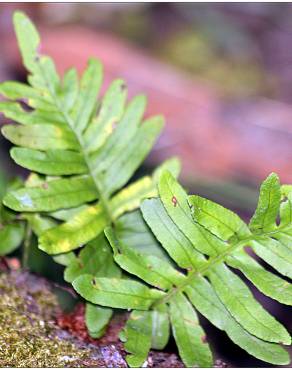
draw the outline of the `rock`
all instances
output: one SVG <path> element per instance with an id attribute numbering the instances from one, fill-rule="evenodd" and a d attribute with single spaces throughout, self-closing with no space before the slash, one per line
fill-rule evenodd
<path id="1" fill-rule="evenodd" d="M 26 272 L 15 271 L 8 273 L 1 273 L 0 278 L 0 293 L 1 297 L 0 308 L 0 367 L 127 367 L 120 350 L 114 345 L 98 347 L 81 341 L 56 325 L 55 317 L 59 309 L 55 296 L 51 292 L 49 283 L 42 279 Z"/>

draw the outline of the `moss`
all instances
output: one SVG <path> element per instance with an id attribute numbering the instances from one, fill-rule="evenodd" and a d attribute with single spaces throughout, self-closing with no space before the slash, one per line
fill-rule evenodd
<path id="1" fill-rule="evenodd" d="M 36 281 L 31 275 L 24 273 L 13 273 L 8 275 L 4 274 L 0 274 L 0 294 L 1 298 L 0 307 L 0 367 L 54 367 L 81 366 L 89 354 L 89 350 L 78 346 L 72 340 L 64 339 L 60 330 L 56 326 L 53 320 L 54 313 L 57 309 L 57 304 L 56 299 L 42 279 Z"/>

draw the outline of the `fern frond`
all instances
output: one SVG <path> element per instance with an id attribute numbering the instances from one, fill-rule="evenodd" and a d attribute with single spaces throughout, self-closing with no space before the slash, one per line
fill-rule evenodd
<path id="1" fill-rule="evenodd" d="M 0 110 L 6 117 L 17 121 L 17 125 L 5 125 L 2 130 L 3 135 L 16 146 L 11 150 L 11 156 L 15 162 L 31 171 L 44 175 L 43 180 L 34 186 L 22 188 L 8 193 L 4 200 L 4 204 L 15 211 L 28 213 L 48 213 L 52 216 L 66 212 L 67 218 L 65 222 L 43 232 L 39 239 L 40 248 L 50 254 L 67 253 L 97 237 L 107 225 L 115 221 L 124 213 L 139 207 L 142 198 L 155 195 L 157 175 L 147 176 L 122 189 L 151 150 L 163 126 L 163 118 L 159 116 L 152 117 L 142 122 L 146 104 L 145 96 L 136 96 L 127 104 L 127 89 L 123 80 L 114 80 L 102 98 L 97 100 L 102 81 L 102 65 L 98 60 L 90 59 L 79 83 L 76 69 L 69 69 L 61 79 L 51 58 L 39 54 L 40 38 L 33 24 L 22 12 L 16 12 L 14 16 L 15 29 L 24 64 L 29 72 L 28 84 L 10 81 L 0 84 L 0 93 L 10 101 L 0 102 Z M 162 165 L 176 174 L 179 170 L 179 163 L 175 158 Z M 17 100 L 25 101 L 29 109 L 25 109 Z"/>
<path id="2" fill-rule="evenodd" d="M 268 271 L 244 249 L 249 245 L 257 255 L 276 269 L 280 275 L 287 276 L 291 247 L 290 231 L 292 226 L 290 217 L 291 207 L 291 194 L 285 187 L 282 193 L 278 178 L 275 174 L 270 175 L 261 187 L 259 204 L 249 226 L 244 223 L 236 214 L 213 202 L 198 196 L 189 196 L 169 172 L 165 171 L 160 178 L 158 186 L 160 198 L 153 198 L 144 201 L 141 207 L 144 219 L 168 256 L 164 258 L 143 253 L 139 247 L 139 239 L 136 245 L 128 245 L 120 230 L 115 228 L 106 228 L 105 233 L 113 249 L 115 261 L 122 269 L 144 281 L 144 290 L 139 296 L 139 300 L 128 300 L 127 308 L 135 309 L 126 328 L 127 335 L 124 339 L 129 341 L 129 365 L 141 367 L 151 346 L 151 322 L 148 311 L 153 314 L 160 306 L 164 306 L 182 359 L 187 366 L 212 366 L 212 356 L 203 330 L 199 325 L 196 310 L 208 319 L 216 327 L 226 332 L 232 341 L 253 356 L 269 363 L 283 365 L 289 363 L 289 355 L 280 345 L 291 345 L 291 338 L 285 327 L 266 311 L 254 297 L 247 285 L 233 269 L 239 270 L 260 290 L 268 296 L 282 303 L 291 305 L 292 286 L 285 278 Z M 109 299 L 106 304 L 112 307 L 124 308 L 110 287 L 123 281 L 116 282 L 111 279 L 102 280 L 96 279 L 93 285 L 90 275 L 83 275 L 73 281 L 73 286 L 85 298 L 96 303 L 105 304 L 104 295 Z M 133 340 L 138 334 L 127 328 L 133 326 L 132 322 L 136 316 L 140 317 L 136 331 L 141 330 L 143 339 L 147 333 L 143 346 L 137 342 L 133 348 Z M 275 254 L 274 243 L 279 243 L 278 257 L 285 261 L 278 269 L 277 256 L 270 259 L 266 257 Z M 259 244 L 266 248 L 265 252 L 258 253 Z M 162 296 L 157 299 L 152 296 L 154 290 Z M 131 295 L 131 288 L 127 287 L 123 294 Z M 281 222 L 277 224 L 277 218 L 280 211 Z M 285 243 L 286 253 L 281 254 Z"/>

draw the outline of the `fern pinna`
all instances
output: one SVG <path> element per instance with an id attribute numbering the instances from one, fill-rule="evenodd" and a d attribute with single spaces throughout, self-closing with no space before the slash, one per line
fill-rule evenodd
<path id="1" fill-rule="evenodd" d="M 170 325 L 182 359 L 187 366 L 207 367 L 212 365 L 212 355 L 203 330 L 199 324 L 196 309 L 218 328 L 225 331 L 232 341 L 258 359 L 274 364 L 283 365 L 289 363 L 289 355 L 281 345 L 289 345 L 292 341 L 286 329 L 257 302 L 247 286 L 234 270 L 238 270 L 264 294 L 286 305 L 292 305 L 292 286 L 286 279 L 266 269 L 244 249 L 249 245 L 257 255 L 281 275 L 291 278 L 292 202 L 292 192 L 289 186 L 280 186 L 278 178 L 275 174 L 270 175 L 262 185 L 257 209 L 248 227 L 235 213 L 211 201 L 197 196 L 189 196 L 170 173 L 166 171 L 162 175 L 159 182 L 159 198 L 145 200 L 141 207 L 144 218 L 159 242 L 156 248 L 163 248 L 167 255 L 163 258 L 143 253 L 127 243 L 120 230 L 113 227 L 106 228 L 105 233 L 113 249 L 115 262 L 124 270 L 140 279 L 143 283 L 137 279 L 99 278 L 89 274 L 84 274 L 73 280 L 73 286 L 85 299 L 93 303 L 113 307 L 133 310 L 121 336 L 125 343 L 126 350 L 131 353 L 128 357 L 128 361 L 131 366 L 141 366 L 147 357 L 150 348 L 161 349 L 168 343 Z M 281 220 L 278 225 L 276 221 L 279 211 Z"/>

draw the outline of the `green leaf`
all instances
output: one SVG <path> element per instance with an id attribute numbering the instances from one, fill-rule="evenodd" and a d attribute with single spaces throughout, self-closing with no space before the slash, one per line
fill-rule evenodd
<path id="1" fill-rule="evenodd" d="M 9 224 L 5 226 L 2 226 L 0 230 L 0 256 L 3 256 L 8 254 L 14 251 L 21 243 L 23 239 L 24 235 L 24 227 L 23 223 L 17 223 Z"/>
<path id="2" fill-rule="evenodd" d="M 102 80 L 102 67 L 100 62 L 91 58 L 79 84 L 76 69 L 69 69 L 61 80 L 51 59 L 39 53 L 40 38 L 32 22 L 22 13 L 17 12 L 14 19 L 17 37 L 25 65 L 30 72 L 29 85 L 9 83 L 0 85 L 0 92 L 10 99 L 25 99 L 32 111 L 26 111 L 14 101 L 4 102 L 3 110 L 11 117 L 26 126 L 5 126 L 2 131 L 8 139 L 21 148 L 12 149 L 12 156 L 17 163 L 31 170 L 47 175 L 62 177 L 58 181 L 72 181 L 63 176 L 84 174 L 91 182 L 90 189 L 83 188 L 81 183 L 76 188 L 76 195 L 80 188 L 79 198 L 72 193 L 67 201 L 63 196 L 55 199 L 60 194 L 52 194 L 52 199 L 48 199 L 41 188 L 39 194 L 32 194 L 41 199 L 35 207 L 21 205 L 18 210 L 46 212 L 56 211 L 56 217 L 66 217 L 65 223 L 45 232 L 40 238 L 40 248 L 51 253 L 65 253 L 78 247 L 100 234 L 105 226 L 114 221 L 125 212 L 136 209 L 144 197 L 152 196 L 155 190 L 155 179 L 146 178 L 134 184 L 111 199 L 111 195 L 127 183 L 151 149 L 162 127 L 162 117 L 149 118 L 141 125 L 146 103 L 144 96 L 135 97 L 127 106 L 126 101 L 127 96 L 125 83 L 121 80 L 114 81 L 101 99 L 97 100 Z M 102 216 L 96 220 L 90 212 L 96 213 L 96 207 L 102 209 Z M 90 202 L 98 198 L 100 204 L 87 207 L 85 203 Z M 177 172 L 178 165 L 172 161 L 168 166 Z M 70 211 L 80 205 L 84 207 L 81 212 Z"/>
<path id="3" fill-rule="evenodd" d="M 131 354 L 126 357 L 128 363 L 130 367 L 142 367 L 146 360 L 151 346 L 152 328 L 152 320 L 151 313 L 146 311 L 142 311 L 135 310 L 131 314 L 123 331 L 122 335 L 125 342 L 124 346 L 126 351 Z"/>
<path id="4" fill-rule="evenodd" d="M 169 326 L 169 320 L 167 306 L 165 305 L 161 305 L 150 311 L 151 314 L 152 330 L 151 348 L 158 350 L 163 350 L 167 344 L 169 340 L 170 333 Z"/>
<path id="5" fill-rule="evenodd" d="M 81 176 L 77 177 L 73 177 L 66 179 L 60 179 L 43 182 L 40 186 L 18 189 L 20 190 L 12 191 L 6 195 L 3 201 L 5 205 L 19 212 L 37 212 L 41 211 L 46 212 L 53 211 L 62 208 L 68 208 L 75 207 L 87 202 L 95 200 L 97 197 L 96 189 L 91 179 L 87 176 Z"/>
<path id="6" fill-rule="evenodd" d="M 199 252 L 212 256 L 219 253 L 223 250 L 227 248 L 227 245 L 209 233 L 201 226 L 193 222 L 190 208 L 187 199 L 187 195 L 186 193 L 169 172 L 166 171 L 161 175 L 158 187 L 159 187 L 159 193 L 164 206 L 168 214 L 180 229 L 188 238 Z"/>
<path id="7" fill-rule="evenodd" d="M 45 152 L 32 149 L 14 147 L 10 152 L 11 156 L 15 162 L 23 167 L 28 169 L 42 174 L 56 176 L 60 175 L 64 175 L 83 174 L 87 172 L 87 168 L 83 158 L 80 153 L 72 151 L 56 149 L 54 150 L 48 150 Z"/>
<path id="8" fill-rule="evenodd" d="M 77 214 L 73 218 L 59 226 L 55 227 L 44 232 L 39 239 L 39 248 L 44 251 L 50 254 L 56 254 L 68 252 L 75 249 L 93 239 L 99 235 L 107 225 L 108 221 L 102 209 L 99 205 L 88 207 Z"/>
<path id="9" fill-rule="evenodd" d="M 79 86 L 78 85 L 78 75 L 76 69 L 72 68 L 71 68 L 65 72 L 62 84 L 62 90 L 63 100 L 64 110 L 66 111 L 70 111 L 73 107 L 77 99 L 78 95 Z"/>
<path id="10" fill-rule="evenodd" d="M 57 224 L 56 223 L 53 219 L 46 217 L 38 215 L 40 214 L 34 213 L 26 213 L 28 214 L 23 214 L 23 218 L 27 220 L 28 221 L 30 226 L 33 231 L 37 236 L 41 235 L 44 231 L 53 227 Z"/>
<path id="11" fill-rule="evenodd" d="M 141 202 L 145 198 L 150 197 L 156 194 L 155 187 L 152 180 L 150 176 L 145 176 L 138 180 L 119 192 L 119 193 L 112 198 L 111 202 L 111 206 L 113 211 L 112 213 L 115 218 L 117 218 L 126 212 L 128 212 L 138 208 Z"/>
<path id="12" fill-rule="evenodd" d="M 97 277 L 118 277 L 122 274 L 120 270 L 113 260 L 111 249 L 103 235 L 102 234 L 84 247 L 79 254 L 78 258 L 75 257 L 67 266 L 65 270 L 64 277 L 66 281 L 71 282 L 78 277 L 87 274 Z M 88 303 L 86 304 L 85 319 L 86 324 L 89 334 L 94 338 L 98 338 L 102 336 L 108 323 L 112 317 L 113 311 L 112 309 L 102 307 Z"/>
<path id="13" fill-rule="evenodd" d="M 159 199 L 151 199 L 143 201 L 141 208 L 144 218 L 159 241 L 171 257 L 180 267 L 189 269 L 197 266 L 204 260 L 199 253 L 197 253 L 192 244 L 178 228 L 168 215 L 161 202 Z"/>
<path id="14" fill-rule="evenodd" d="M 3 112 L 25 126 L 5 126 L 2 131 L 8 139 L 21 148 L 14 148 L 11 154 L 16 162 L 32 171 L 51 176 L 61 176 L 57 179 L 46 179 L 50 188 L 31 188 L 7 195 L 8 203 L 18 211 L 41 212 L 53 212 L 57 219 L 65 218 L 65 223 L 45 231 L 39 238 L 40 248 L 52 254 L 62 254 L 77 248 L 99 235 L 104 228 L 124 213 L 137 208 L 144 197 L 152 196 L 155 191 L 155 179 L 146 178 L 119 193 L 112 200 L 110 196 L 127 183 L 135 171 L 149 152 L 162 128 L 162 117 L 149 118 L 141 125 L 146 103 L 144 96 L 135 97 L 127 106 L 126 101 L 127 96 L 125 83 L 121 80 L 114 81 L 101 99 L 97 99 L 102 80 L 102 66 L 98 60 L 90 59 L 79 85 L 76 69 L 71 69 L 66 72 L 62 81 L 58 75 L 53 61 L 39 52 L 40 38 L 33 24 L 23 13 L 17 12 L 14 18 L 16 33 L 24 63 L 29 71 L 28 84 L 17 84 L 13 82 L 0 85 L 0 92 L 13 101 L 3 103 Z M 15 100 L 24 99 L 31 110 L 25 111 Z M 168 166 L 177 172 L 178 165 L 172 161 Z M 97 199 L 99 203 L 91 207 L 85 204 Z M 68 178 L 64 176 L 84 174 L 82 178 Z M 84 183 L 83 179 L 88 179 L 89 184 Z M 80 205 L 80 212 L 74 209 Z M 58 184 L 63 185 L 63 189 L 59 189 Z M 70 182 L 80 180 L 78 184 Z"/>
<path id="15" fill-rule="evenodd" d="M 122 214 L 133 210 L 139 207 L 143 199 L 154 197 L 158 195 L 157 188 L 157 182 L 160 176 L 161 172 L 167 169 L 173 174 L 173 176 L 177 177 L 180 171 L 180 162 L 175 158 L 170 158 L 161 164 L 154 172 L 152 178 L 148 176 L 143 177 L 137 181 L 131 184 L 121 191 L 111 199 L 112 214 L 116 219 Z"/>
<path id="16" fill-rule="evenodd" d="M 158 242 L 143 219 L 141 212 L 137 210 L 133 212 L 124 214 L 123 216 L 119 218 L 115 224 L 115 231 L 117 238 L 125 244 L 130 248 L 147 255 L 155 256 L 161 259 L 169 260 L 166 254 L 160 246 Z"/>
<path id="17" fill-rule="evenodd" d="M 117 240 L 116 236 L 112 228 L 105 228 L 105 234 L 113 249 L 114 253 L 114 258 L 117 264 L 130 273 L 136 275 L 149 284 L 162 290 L 169 289 L 174 284 L 179 284 L 184 280 L 184 276 L 176 271 L 169 263 L 157 257 L 140 253 L 133 250 L 121 242 Z"/>
<path id="18" fill-rule="evenodd" d="M 276 174 L 272 173 L 263 183 L 261 186 L 259 200 L 257 208 L 255 213 L 250 222 L 250 229 L 254 232 L 269 231 L 275 227 L 276 219 L 279 210 L 281 197 L 281 192 L 279 180 L 278 176 Z"/>
<path id="19" fill-rule="evenodd" d="M 66 267 L 68 266 L 75 261 L 76 257 L 74 253 L 75 252 L 67 252 L 69 253 L 64 253 L 57 255 L 53 256 L 53 260 L 57 263 Z"/>
<path id="20" fill-rule="evenodd" d="M 247 254 L 244 252 L 239 252 L 227 258 L 226 262 L 232 267 L 239 269 L 259 290 L 267 296 L 272 298 L 278 301 L 283 304 L 292 305 L 292 285 L 285 280 L 273 274 L 266 270 L 257 262 Z"/>
<path id="21" fill-rule="evenodd" d="M 91 117 L 96 106 L 96 99 L 101 86 L 102 80 L 102 68 L 101 64 L 98 60 L 91 58 L 88 62 L 88 66 L 83 74 L 80 85 L 80 89 L 77 102 L 76 107 L 73 114 L 74 118 L 74 126 L 77 132 L 82 132 L 87 126 L 88 122 Z"/>
<path id="22" fill-rule="evenodd" d="M 80 252 L 78 258 L 74 258 L 74 260 L 69 264 L 65 270 L 64 277 L 67 282 L 71 282 L 79 276 L 84 274 L 88 274 L 92 275 L 96 277 L 120 277 L 120 269 L 114 262 L 110 247 L 104 236 L 101 234 L 100 236 L 93 240 L 88 243 Z"/>
<path id="23" fill-rule="evenodd" d="M 35 115 L 24 110 L 19 103 L 11 102 L 5 102 L 1 101 L 0 104 L 0 109 L 2 114 L 7 118 L 16 121 L 21 124 L 25 125 L 29 124 L 33 124 L 35 117 Z M 38 122 L 39 124 L 44 122 Z"/>
<path id="24" fill-rule="evenodd" d="M 73 217 L 82 211 L 88 208 L 88 206 L 84 204 L 80 206 L 68 209 L 63 209 L 53 212 L 50 213 L 50 215 L 54 218 L 58 220 L 64 221 L 68 221 Z"/>
<path id="25" fill-rule="evenodd" d="M 151 150 L 155 142 L 163 127 L 163 121 L 162 117 L 154 117 L 144 122 L 135 135 L 131 142 L 131 144 L 124 148 L 119 157 L 114 160 L 104 173 L 104 177 L 100 180 L 103 188 L 105 189 L 105 193 L 108 197 L 115 191 L 127 183 L 135 171 Z M 131 157 L 131 161 L 127 160 Z"/>
<path id="26" fill-rule="evenodd" d="M 67 128 L 63 127 L 57 127 L 52 125 L 38 124 L 33 125 L 20 126 L 12 125 L 7 125 L 3 127 L 1 131 L 5 138 L 11 141 L 13 144 L 32 149 L 47 150 L 55 149 L 59 149 L 78 150 L 79 146 L 78 142 L 71 132 Z"/>
<path id="27" fill-rule="evenodd" d="M 276 365 L 286 365 L 290 362 L 289 355 L 280 345 L 266 342 L 259 339 L 245 331 L 232 317 L 225 308 L 210 285 L 205 278 L 198 277 L 192 284 L 188 286 L 185 290 L 189 298 L 198 311 L 217 327 L 222 330 L 224 330 L 233 342 L 250 354 L 259 359 Z"/>
<path id="28" fill-rule="evenodd" d="M 166 305 L 161 305 L 155 309 L 149 311 L 133 311 L 125 327 L 121 333 L 120 331 L 120 339 L 126 343 L 125 346 L 128 352 L 132 352 L 135 356 L 130 356 L 130 364 L 134 365 L 134 361 L 140 361 L 140 366 L 145 363 L 150 347 L 157 350 L 161 350 L 164 349 L 168 342 L 170 333 L 168 311 Z M 140 336 L 142 336 L 147 334 L 147 347 L 140 345 Z M 135 336 L 138 335 L 138 347 L 135 346 Z M 135 318 L 140 321 L 137 327 Z M 151 336 L 151 343 L 149 343 L 149 336 Z M 132 314 L 136 312 L 137 316 Z"/>
<path id="29" fill-rule="evenodd" d="M 199 324 L 197 315 L 192 306 L 184 296 L 183 294 L 179 293 L 170 300 L 170 317 L 173 334 L 181 357 L 187 367 L 211 367 L 212 363 L 212 355 L 209 347 L 207 343 L 205 334 Z"/>
<path id="30" fill-rule="evenodd" d="M 261 339 L 271 342 L 275 342 L 288 345 L 292 342 L 290 336 L 286 329 L 267 312 L 263 308 L 254 298 L 248 287 L 242 282 L 242 280 L 225 266 L 222 264 L 219 266 L 213 267 L 209 276 L 216 293 L 224 305 L 240 325 L 249 332 Z"/>
<path id="31" fill-rule="evenodd" d="M 113 310 L 109 308 L 106 308 L 91 304 L 92 303 L 86 303 L 85 310 L 85 322 L 89 333 L 92 338 L 100 338 L 104 333 L 104 331 L 112 316 L 113 312 Z"/>
<path id="32" fill-rule="evenodd" d="M 23 218 L 27 220 L 29 223 L 29 225 L 34 233 L 38 236 L 40 236 L 44 231 L 54 227 L 56 226 L 56 222 L 52 219 L 47 217 L 41 216 L 38 214 L 30 213 L 26 213 L 28 214 L 23 214 Z M 75 254 L 73 252 L 69 252 L 67 253 L 63 253 L 53 256 L 53 260 L 57 263 L 64 266 L 67 266 L 75 260 L 76 258 Z"/>
<path id="33" fill-rule="evenodd" d="M 188 196 L 188 200 L 191 207 L 193 207 L 192 212 L 195 221 L 204 226 L 218 237 L 223 240 L 227 240 L 233 236 L 241 238 L 247 237 L 251 234 L 247 226 L 236 214 L 229 210 L 209 200 L 196 195 Z"/>
<path id="34" fill-rule="evenodd" d="M 124 111 L 124 107 L 126 100 L 127 95 L 126 86 L 123 80 L 115 80 L 111 85 L 107 91 L 103 99 L 97 116 L 89 125 L 86 130 L 84 134 L 85 143 L 87 147 L 89 152 L 94 152 L 100 148 L 105 142 L 107 138 L 112 132 L 114 130 L 114 126 L 121 118 Z"/>
<path id="35" fill-rule="evenodd" d="M 26 84 L 16 81 L 5 81 L 0 84 L 0 94 L 7 98 L 11 99 L 12 100 L 19 100 L 25 98 L 38 98 L 38 95 L 34 89 Z"/>
<path id="36" fill-rule="evenodd" d="M 114 308 L 135 309 L 147 310 L 155 300 L 161 298 L 164 294 L 163 292 L 153 289 L 148 289 L 145 285 L 135 281 L 123 279 L 111 278 L 96 278 L 92 275 L 87 274 L 80 276 L 73 281 L 73 286 L 80 295 L 91 303 L 97 304 Z"/>
<path id="37" fill-rule="evenodd" d="M 143 116 L 145 109 L 146 104 L 146 100 L 144 96 L 135 96 L 132 100 L 127 106 L 122 118 L 113 131 L 112 134 L 101 148 L 94 154 L 95 166 L 95 171 L 100 173 L 110 167 L 117 157 L 118 158 L 126 146 L 130 145 L 132 139 L 136 133 Z"/>
<path id="38" fill-rule="evenodd" d="M 30 112 L 24 110 L 20 104 L 15 102 L 7 102 L 0 102 L 0 110 L 5 117 L 13 120 L 23 125 L 49 125 L 65 127 L 66 123 L 61 113 L 57 112 L 48 111 L 40 110 L 34 110 Z M 1 83 L 0 86 L 1 89 Z"/>
<path id="39" fill-rule="evenodd" d="M 292 278 L 292 271 L 291 269 L 292 257 L 291 242 L 289 246 L 288 246 L 278 241 L 271 238 L 265 237 L 258 237 L 257 239 L 252 241 L 251 245 L 256 254 L 282 274 L 291 278 Z"/>
<path id="40" fill-rule="evenodd" d="M 13 17 L 15 32 L 16 30 L 18 41 L 19 47 L 21 51 L 23 59 L 25 65 L 30 71 L 34 70 L 36 62 L 35 58 L 36 56 L 36 51 L 40 43 L 40 39 L 35 27 L 25 15 L 24 13 L 20 12 L 15 12 Z"/>

